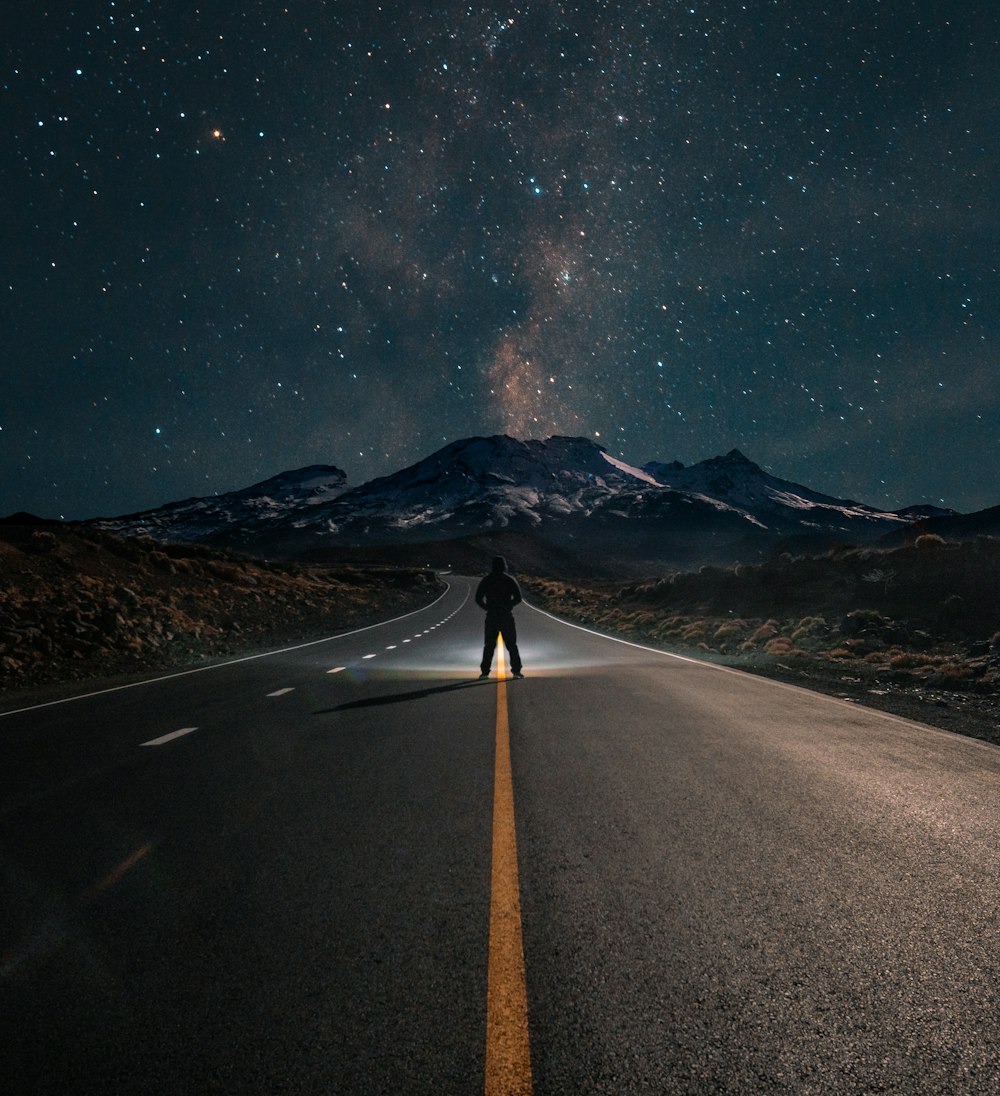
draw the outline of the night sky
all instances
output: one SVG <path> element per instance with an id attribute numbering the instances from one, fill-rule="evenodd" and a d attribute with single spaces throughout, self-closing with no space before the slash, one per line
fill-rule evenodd
<path id="1" fill-rule="evenodd" d="M 240 487 L 295 466 L 325 462 L 346 469 L 352 486 L 415 461 L 451 440 L 476 434 L 587 435 L 630 462 L 698 460 L 738 447 L 770 471 L 836 495 L 894 507 L 928 500 L 966 511 L 1000 503 L 1000 29 L 996 0 L 957 3 L 787 0 L 471 4 L 314 2 L 221 4 L 111 1 L 20 5 L 0 18 L 0 294 L 0 514 L 20 509 L 65 518 L 115 514 Z"/>

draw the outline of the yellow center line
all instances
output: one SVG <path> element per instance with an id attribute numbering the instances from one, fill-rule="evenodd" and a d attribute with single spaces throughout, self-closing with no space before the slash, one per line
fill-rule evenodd
<path id="1" fill-rule="evenodd" d="M 522 936 L 506 690 L 505 650 L 501 639 L 497 646 L 498 670 L 495 769 L 487 1007 L 485 1096 L 532 1096 L 532 1081 L 528 1027 L 526 984 Z"/>

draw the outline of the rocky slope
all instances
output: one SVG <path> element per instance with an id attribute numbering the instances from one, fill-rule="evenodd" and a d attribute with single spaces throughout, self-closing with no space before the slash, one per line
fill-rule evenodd
<path id="1" fill-rule="evenodd" d="M 108 531 L 130 536 L 146 536 L 162 542 L 187 543 L 207 543 L 232 547 L 251 542 L 277 525 L 302 523 L 312 508 L 335 498 L 346 489 L 346 474 L 336 466 L 315 465 L 283 473 L 243 489 L 214 496 L 193 498 L 117 518 L 97 519 L 93 524 Z"/>
<path id="2" fill-rule="evenodd" d="M 321 636 L 402 613 L 434 600 L 440 582 L 428 571 L 280 566 L 196 547 L 159 546 L 150 540 L 124 539 L 89 527 L 0 523 L 0 694 L 38 685 L 190 665 L 204 659 L 271 647 Z"/>

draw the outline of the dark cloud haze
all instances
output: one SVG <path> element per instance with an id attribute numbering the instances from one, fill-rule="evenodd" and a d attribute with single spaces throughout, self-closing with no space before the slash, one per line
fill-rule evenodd
<path id="1" fill-rule="evenodd" d="M 21 6 L 3 16 L 0 75 L 3 389 L 0 395 L 0 514 L 21 508 L 66 518 L 118 513 L 234 488 L 309 462 L 340 465 L 354 484 L 406 465 L 459 436 L 586 434 L 629 461 L 698 460 L 737 446 L 771 471 L 832 493 L 893 506 L 936 500 L 966 511 L 1000 503 L 1000 288 L 997 276 L 1000 215 L 1000 13 L 992 3 L 833 1 L 466 4 L 268 3 L 206 5 L 120 1 Z"/>

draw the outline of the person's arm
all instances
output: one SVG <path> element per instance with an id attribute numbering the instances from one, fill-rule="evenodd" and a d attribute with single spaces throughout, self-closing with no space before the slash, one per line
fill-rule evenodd
<path id="1" fill-rule="evenodd" d="M 511 610 L 523 600 L 521 591 L 516 579 L 511 576 L 512 590 Z"/>
<path id="2" fill-rule="evenodd" d="M 474 599 L 476 603 L 481 609 L 486 610 L 487 606 L 486 606 L 484 594 L 484 587 L 486 583 L 486 579 L 482 579 L 478 587 Z"/>

